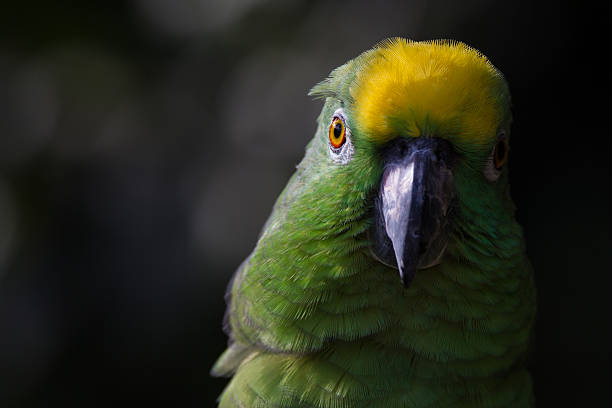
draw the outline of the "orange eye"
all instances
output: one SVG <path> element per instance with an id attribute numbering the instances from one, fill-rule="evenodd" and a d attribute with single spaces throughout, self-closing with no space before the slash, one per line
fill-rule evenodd
<path id="1" fill-rule="evenodd" d="M 345 126 L 341 118 L 335 117 L 332 122 L 329 129 L 329 139 L 332 146 L 337 149 L 341 147 L 345 143 L 346 137 L 346 131 Z"/>
<path id="2" fill-rule="evenodd" d="M 496 170 L 500 170 L 506 161 L 508 154 L 509 148 L 507 138 L 504 136 L 499 139 L 495 147 L 493 154 L 493 159 Z"/>

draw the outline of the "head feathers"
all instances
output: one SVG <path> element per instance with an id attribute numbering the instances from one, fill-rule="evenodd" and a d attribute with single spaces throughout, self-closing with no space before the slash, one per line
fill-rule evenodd
<path id="1" fill-rule="evenodd" d="M 327 80 L 313 88 L 311 95 L 336 97 L 348 104 L 354 121 L 365 136 L 376 142 L 384 142 L 396 137 L 438 136 L 478 144 L 487 144 L 496 137 L 499 126 L 509 118 L 509 92 L 502 75 L 485 56 L 461 42 L 441 41 L 415 42 L 399 38 L 383 41 L 376 47 L 334 71 Z"/>

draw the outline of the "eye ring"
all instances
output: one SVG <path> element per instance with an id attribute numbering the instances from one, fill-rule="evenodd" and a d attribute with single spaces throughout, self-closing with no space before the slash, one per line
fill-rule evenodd
<path id="1" fill-rule="evenodd" d="M 351 137 L 351 130 L 347 121 L 347 117 L 342 108 L 339 108 L 333 113 L 328 131 L 328 151 L 331 159 L 335 164 L 344 165 L 348 164 L 352 159 L 355 151 Z"/>
<path id="2" fill-rule="evenodd" d="M 508 141 L 504 133 L 499 139 L 494 148 L 493 155 L 493 163 L 496 169 L 496 170 L 500 171 L 507 160 L 509 148 Z"/>
<path id="3" fill-rule="evenodd" d="M 501 174 L 504 165 L 506 164 L 509 150 L 509 143 L 505 131 L 501 131 L 497 138 L 497 140 L 490 153 L 484 165 L 483 172 L 486 179 L 491 182 L 497 181 Z"/>
<path id="4" fill-rule="evenodd" d="M 329 135 L 329 140 L 332 148 L 336 149 L 340 149 L 346 141 L 346 127 L 341 117 L 335 115 L 333 118 L 328 131 Z"/>

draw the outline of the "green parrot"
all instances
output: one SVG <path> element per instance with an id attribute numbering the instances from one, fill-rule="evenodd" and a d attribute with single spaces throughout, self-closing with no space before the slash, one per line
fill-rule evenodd
<path id="1" fill-rule="evenodd" d="M 509 89 L 502 75 L 483 54 L 460 42 L 445 40 L 416 42 L 394 37 L 339 67 L 309 93 L 325 100 L 314 139 L 308 144 L 305 156 L 278 199 L 252 253 L 237 270 L 228 288 L 225 327 L 230 344 L 211 370 L 214 376 L 233 376 L 219 399 L 219 407 L 315 407 L 319 408 L 380 407 L 521 407 L 534 405 L 531 378 L 524 365 L 535 313 L 535 290 L 532 270 L 526 254 L 522 230 L 513 217 L 515 208 L 509 195 L 507 162 L 511 118 Z"/>

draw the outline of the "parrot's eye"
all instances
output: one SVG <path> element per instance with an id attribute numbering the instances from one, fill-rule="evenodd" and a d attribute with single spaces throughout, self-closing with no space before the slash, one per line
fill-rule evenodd
<path id="1" fill-rule="evenodd" d="M 508 154 L 508 142 L 506 137 L 502 136 L 499 140 L 495 146 L 493 156 L 494 165 L 497 170 L 501 170 L 507 158 Z"/>
<path id="2" fill-rule="evenodd" d="M 346 138 L 346 129 L 343 120 L 339 117 L 334 117 L 330 126 L 329 131 L 329 137 L 330 143 L 333 148 L 338 149 L 342 147 L 345 142 Z"/>
<path id="3" fill-rule="evenodd" d="M 341 108 L 335 111 L 332 117 L 328 132 L 329 146 L 329 152 L 333 162 L 344 165 L 350 162 L 354 153 L 354 148 L 351 139 L 351 132 L 350 128 L 347 124 L 347 119 L 343 109 Z"/>
<path id="4" fill-rule="evenodd" d="M 487 179 L 492 182 L 497 180 L 499 178 L 502 169 L 507 160 L 509 148 L 508 139 L 503 131 L 500 135 L 499 135 L 491 153 L 485 164 L 484 170 L 484 174 Z"/>

